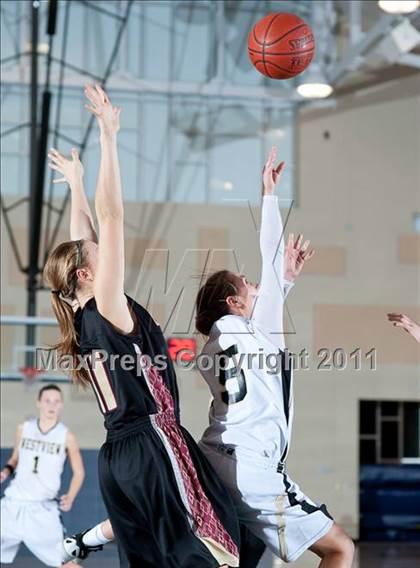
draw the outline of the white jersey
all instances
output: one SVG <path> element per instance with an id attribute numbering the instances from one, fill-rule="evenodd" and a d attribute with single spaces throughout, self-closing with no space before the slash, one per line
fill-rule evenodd
<path id="1" fill-rule="evenodd" d="M 232 447 L 236 454 L 255 452 L 275 462 L 283 462 L 287 455 L 291 433 L 293 412 L 292 373 L 291 360 L 283 356 L 285 349 L 283 326 L 283 309 L 284 299 L 292 285 L 283 278 L 284 250 L 282 224 L 276 196 L 264 196 L 263 201 L 260 240 L 262 259 L 262 276 L 253 315 L 250 319 L 233 315 L 226 315 L 214 323 L 202 354 L 208 355 L 213 364 L 209 370 L 201 372 L 213 395 L 209 418 L 211 423 L 202 436 L 202 444 L 212 446 L 223 445 Z M 227 370 L 217 369 L 217 356 L 222 354 L 228 358 L 229 364 Z"/>
<path id="2" fill-rule="evenodd" d="M 66 457 L 66 439 L 68 428 L 60 422 L 45 433 L 40 430 L 38 420 L 34 419 L 26 421 L 23 425 L 22 436 L 19 448 L 18 461 L 14 478 L 4 493 L 8 498 L 25 501 L 42 501 L 56 499 L 60 486 L 62 473 Z"/>

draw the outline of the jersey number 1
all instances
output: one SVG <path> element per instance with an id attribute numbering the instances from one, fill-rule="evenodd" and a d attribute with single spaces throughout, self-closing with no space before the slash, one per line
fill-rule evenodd
<path id="1" fill-rule="evenodd" d="M 223 389 L 221 393 L 221 398 L 225 404 L 234 404 L 243 400 L 247 393 L 245 375 L 242 369 L 238 372 L 236 365 L 229 369 L 220 369 L 219 381 Z M 238 353 L 237 345 L 232 345 L 227 349 L 217 354 L 222 359 L 223 356 L 233 359 L 233 356 Z M 237 392 L 229 393 L 226 389 L 226 384 L 227 380 L 232 380 L 232 378 L 236 380 L 238 387 Z"/>
<path id="2" fill-rule="evenodd" d="M 34 466 L 32 472 L 36 474 L 38 473 L 38 464 L 39 458 L 40 457 L 36 456 L 34 458 Z"/>

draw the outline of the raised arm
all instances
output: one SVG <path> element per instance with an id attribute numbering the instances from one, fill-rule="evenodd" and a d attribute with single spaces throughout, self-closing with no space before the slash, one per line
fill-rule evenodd
<path id="1" fill-rule="evenodd" d="M 22 435 L 23 425 L 21 424 L 17 426 L 16 437 L 14 448 L 12 454 L 8 460 L 5 467 L 1 471 L 0 476 L 0 480 L 2 484 L 13 472 L 16 468 L 18 464 L 19 456 L 19 449 L 21 441 Z"/>
<path id="2" fill-rule="evenodd" d="M 119 118 L 121 109 L 112 106 L 108 97 L 101 87 L 97 85 L 95 87 L 87 86 L 85 92 L 90 104 L 85 106 L 97 117 L 100 130 L 100 136 L 101 158 L 95 197 L 95 207 L 99 228 L 98 259 L 94 282 L 94 294 L 99 312 L 115 326 L 124 333 L 132 332 L 133 323 L 124 292 L 124 218 L 121 182 L 117 146 L 117 135 L 119 128 Z"/>
<path id="3" fill-rule="evenodd" d="M 275 187 L 285 166 L 283 161 L 275 168 L 276 150 L 273 146 L 266 163 L 263 172 L 263 198 L 260 237 L 260 246 L 262 261 L 262 271 L 258 295 L 255 306 L 252 319 L 269 333 L 272 339 L 280 348 L 284 348 L 283 321 L 283 308 L 285 289 L 285 282 L 283 270 L 284 264 L 284 250 L 283 227 L 277 198 L 274 194 Z"/>
<path id="4" fill-rule="evenodd" d="M 49 165 L 51 169 L 61 173 L 63 177 L 53 181 L 54 184 L 61 183 L 68 183 L 71 191 L 70 239 L 73 240 L 87 239 L 97 243 L 98 241 L 94 225 L 93 217 L 90 208 L 84 189 L 83 178 L 84 170 L 79 158 L 78 152 L 74 147 L 71 151 L 71 157 L 69 160 L 54 148 L 51 148 L 48 155 L 50 160 Z"/>

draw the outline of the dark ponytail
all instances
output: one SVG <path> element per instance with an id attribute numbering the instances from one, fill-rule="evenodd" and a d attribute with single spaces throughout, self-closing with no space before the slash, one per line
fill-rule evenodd
<path id="1" fill-rule="evenodd" d="M 208 336 L 211 328 L 215 321 L 216 321 L 225 315 L 229 314 L 229 307 L 226 301 L 227 296 L 238 295 L 238 279 L 235 274 L 227 270 L 221 270 L 211 275 L 200 289 L 197 296 L 196 303 L 196 329 L 204 335 Z"/>

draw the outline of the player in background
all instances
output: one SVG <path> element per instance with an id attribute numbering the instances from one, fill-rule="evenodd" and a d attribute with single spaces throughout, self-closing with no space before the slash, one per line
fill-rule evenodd
<path id="1" fill-rule="evenodd" d="M 388 320 L 392 323 L 394 327 L 401 327 L 405 331 L 411 335 L 419 344 L 420 342 L 420 326 L 406 315 L 404 314 L 391 313 L 387 314 Z"/>
<path id="2" fill-rule="evenodd" d="M 40 389 L 37 402 L 39 418 L 27 420 L 17 428 L 16 442 L 12 455 L 1 472 L 1 482 L 12 476 L 11 482 L 5 491 L 5 496 L 1 500 L 1 562 L 5 564 L 12 563 L 22 542 L 45 565 L 55 567 L 62 566 L 61 544 L 64 532 L 59 511 L 69 512 L 83 483 L 85 473 L 82 459 L 76 438 L 59 419 L 63 406 L 62 390 L 55 384 L 48 384 Z M 67 492 L 57 498 L 61 483 L 61 477 L 67 456 L 69 459 L 73 475 Z M 73 563 L 65 565 L 71 567 Z"/>

